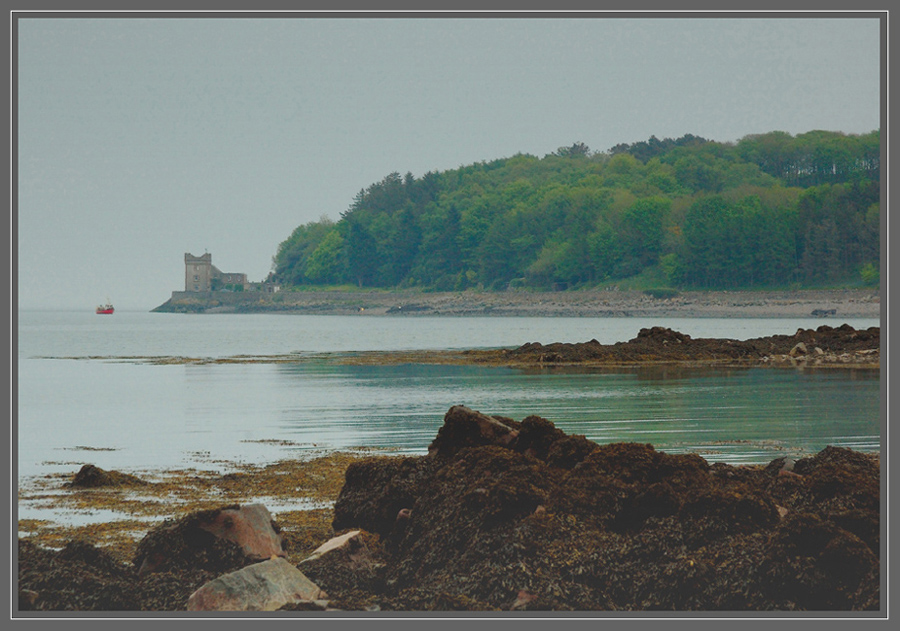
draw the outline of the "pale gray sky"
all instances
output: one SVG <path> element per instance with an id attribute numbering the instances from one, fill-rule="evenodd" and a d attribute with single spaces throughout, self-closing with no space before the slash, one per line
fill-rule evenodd
<path id="1" fill-rule="evenodd" d="M 266 276 L 279 243 L 298 225 L 326 215 L 337 220 L 359 191 L 394 171 L 416 175 L 526 152 L 540 157 L 579 140 L 600 151 L 619 143 L 692 134 L 723 142 L 778 129 L 794 134 L 820 129 L 862 134 L 880 128 L 879 23 L 877 18 L 698 18 L 315 19 L 299 15 L 294 18 L 37 18 L 18 21 L 19 308 L 91 308 L 109 296 L 121 310 L 149 310 L 183 287 L 183 254 L 210 252 L 221 271 L 245 272 L 255 281 Z"/>

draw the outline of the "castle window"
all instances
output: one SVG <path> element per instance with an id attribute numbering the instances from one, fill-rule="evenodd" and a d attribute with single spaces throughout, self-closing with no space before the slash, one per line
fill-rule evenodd
<path id="1" fill-rule="evenodd" d="M 198 281 L 199 280 L 199 276 L 197 275 L 195 275 L 194 278 L 195 281 Z"/>

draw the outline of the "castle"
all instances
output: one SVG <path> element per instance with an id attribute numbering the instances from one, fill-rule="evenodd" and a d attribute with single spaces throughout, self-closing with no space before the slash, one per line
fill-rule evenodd
<path id="1" fill-rule="evenodd" d="M 246 273 L 224 273 L 211 263 L 211 253 L 206 253 L 200 256 L 195 256 L 186 252 L 184 256 L 185 266 L 185 292 L 203 292 L 226 291 L 238 292 L 249 291 L 263 291 L 269 293 L 277 292 L 280 288 L 277 284 L 270 282 L 248 282 Z"/>

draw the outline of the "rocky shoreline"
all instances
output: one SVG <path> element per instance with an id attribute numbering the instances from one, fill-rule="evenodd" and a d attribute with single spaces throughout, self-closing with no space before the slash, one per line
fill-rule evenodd
<path id="1" fill-rule="evenodd" d="M 210 357 L 159 356 L 137 357 L 70 357 L 66 359 L 100 359 L 151 363 L 159 365 L 188 364 L 298 363 L 313 361 L 357 365 L 436 364 L 475 365 L 526 368 L 569 368 L 627 367 L 657 365 L 674 365 L 701 367 L 752 367 L 851 368 L 880 369 L 880 326 L 857 330 L 845 323 L 839 326 L 821 325 L 815 329 L 799 329 L 792 335 L 777 335 L 741 340 L 722 338 L 696 338 L 665 327 L 644 328 L 631 340 L 604 345 L 595 340 L 576 343 L 527 343 L 517 348 L 450 350 L 361 351 L 351 352 Z"/>
<path id="2" fill-rule="evenodd" d="M 339 612 L 444 611 L 526 612 L 531 611 L 879 611 L 881 607 L 880 459 L 878 455 L 831 447 L 804 459 L 777 458 L 765 466 L 711 465 L 696 454 L 670 455 L 638 443 L 599 445 L 577 435 L 567 435 L 538 415 L 517 421 L 456 406 L 450 409 L 426 456 L 362 456 L 347 464 L 328 527 L 313 550 L 297 527 L 276 522 L 261 504 L 235 502 L 169 519 L 147 531 L 127 561 L 81 538 L 52 551 L 25 537 L 18 545 L 18 607 L 21 612 L 68 611 L 280 611 L 284 615 L 340 616 Z M 143 486 L 139 480 L 84 468 L 66 487 L 73 494 L 100 487 Z M 282 472 L 286 487 L 301 495 L 306 480 Z"/>
<path id="3" fill-rule="evenodd" d="M 152 311 L 174 313 L 289 313 L 315 315 L 407 316 L 655 317 L 847 318 L 880 317 L 880 294 L 874 289 L 768 291 L 690 291 L 650 290 L 646 291 L 609 289 L 548 292 L 516 291 L 494 292 L 465 291 L 461 292 L 426 292 L 413 290 L 323 291 L 282 291 L 274 294 L 217 292 L 201 293 L 176 292 L 171 298 Z"/>
<path id="4" fill-rule="evenodd" d="M 880 461 L 878 455 L 831 447 L 804 459 L 777 458 L 764 467 L 710 464 L 698 455 L 670 455 L 640 444 L 597 445 L 581 436 L 568 436 L 537 415 L 518 422 L 456 406 L 449 411 L 426 457 L 331 454 L 306 462 L 288 462 L 216 476 L 176 471 L 173 479 L 155 482 L 86 465 L 72 480 L 49 479 L 33 492 L 33 499 L 139 514 L 170 509 L 165 522 L 148 530 L 137 520 L 67 530 L 19 521 L 18 611 L 281 611 L 326 616 L 333 612 L 442 611 L 876 611 L 880 609 Z M 329 360 L 359 363 L 434 362 L 549 368 L 662 364 L 880 368 L 880 327 L 858 330 L 844 324 L 749 340 L 696 339 L 664 327 L 643 328 L 634 339 L 621 343 L 525 344 L 515 349 L 334 355 Z M 292 356 L 220 358 L 211 361 L 259 362 L 304 361 Z M 277 522 L 259 500 L 262 495 L 297 508 L 279 511 Z M 208 361 L 201 358 L 144 358 L 162 363 Z M 327 502 L 310 510 L 309 498 Z M 19 502 L 30 500 L 20 487 Z M 140 542 L 128 537 L 143 530 Z"/>

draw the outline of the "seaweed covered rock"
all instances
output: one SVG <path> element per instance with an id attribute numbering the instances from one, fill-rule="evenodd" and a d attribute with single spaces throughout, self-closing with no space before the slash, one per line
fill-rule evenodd
<path id="1" fill-rule="evenodd" d="M 439 463 L 434 458 L 404 457 L 372 457 L 350 464 L 345 475 L 345 481 L 334 509 L 333 530 L 338 531 L 350 528 L 360 528 L 386 537 L 405 527 L 404 512 L 411 509 L 425 481 L 430 480 Z"/>
<path id="2" fill-rule="evenodd" d="M 29 542 L 19 540 L 19 607 L 23 610 L 48 610 L 73 608 L 77 610 L 91 610 L 108 608 L 115 610 L 134 610 L 140 608 L 133 585 L 134 571 L 126 565 L 119 563 L 107 553 L 83 541 L 72 541 L 59 551 L 43 549 Z"/>
<path id="3" fill-rule="evenodd" d="M 816 455 L 796 462 L 792 470 L 803 480 L 805 492 L 798 495 L 790 504 L 794 510 L 813 513 L 860 537 L 877 555 L 880 547 L 880 468 L 877 457 L 843 448 L 828 446 Z"/>
<path id="4" fill-rule="evenodd" d="M 356 602 L 383 609 L 558 610 L 749 610 L 878 609 L 880 605 L 878 518 L 880 469 L 876 458 L 834 447 L 795 463 L 782 459 L 764 467 L 711 465 L 695 454 L 665 454 L 648 445 L 625 443 L 598 445 L 578 436 L 567 436 L 547 420 L 533 415 L 518 423 L 455 406 L 446 418 L 453 427 L 443 433 L 438 450 L 419 458 L 371 460 L 348 476 L 335 508 L 335 528 L 379 526 L 385 537 L 383 582 L 364 585 L 347 577 L 330 582 L 328 593 L 353 592 Z"/>
<path id="5" fill-rule="evenodd" d="M 430 455 L 446 457 L 452 456 L 464 448 L 494 444 L 508 446 L 515 442 L 519 432 L 514 421 L 501 417 L 491 417 L 469 409 L 464 406 L 454 406 L 445 414 L 444 422 L 436 437 L 429 446 L 428 451 Z"/>
<path id="6" fill-rule="evenodd" d="M 554 444 L 564 437 L 564 433 L 547 420 L 537 416 L 533 415 L 524 418 L 520 425 L 516 442 L 516 449 L 526 454 L 545 460 L 550 450 Z"/>
<path id="7" fill-rule="evenodd" d="M 216 575 L 199 569 L 176 573 L 164 572 L 140 578 L 133 566 L 118 561 L 105 551 L 84 542 L 72 541 L 59 551 L 45 549 L 27 541 L 19 540 L 18 563 L 19 610 L 24 611 L 164 611 L 183 610 L 190 594 Z"/>
<path id="8" fill-rule="evenodd" d="M 673 343 L 682 343 L 691 339 L 689 335 L 684 334 L 666 327 L 655 326 L 648 329 L 644 328 L 639 331 L 636 339 L 650 341 L 654 343 L 664 344 Z"/>
<path id="9" fill-rule="evenodd" d="M 578 515 L 604 529 L 623 531 L 635 528 L 651 517 L 662 517 L 676 513 L 692 495 L 708 489 L 710 482 L 707 462 L 695 455 L 671 455 L 656 451 L 652 446 L 632 443 L 615 443 L 598 447 L 566 475 L 561 492 L 554 494 L 550 510 Z"/>
<path id="10" fill-rule="evenodd" d="M 876 609 L 879 601 L 878 591 L 879 571 L 878 553 L 859 538 L 833 521 L 808 513 L 795 513 L 787 518 L 780 528 L 774 532 L 756 573 L 756 583 L 761 594 L 778 609 L 828 610 Z"/>
<path id="11" fill-rule="evenodd" d="M 141 486 L 149 483 L 135 476 L 115 471 L 107 471 L 95 466 L 91 464 L 84 464 L 67 485 L 73 488 L 83 488 L 118 487 Z"/>
<path id="12" fill-rule="evenodd" d="M 629 364 L 651 362 L 683 362 L 770 363 L 776 360 L 807 360 L 812 356 L 814 363 L 840 364 L 853 363 L 870 364 L 878 361 L 880 345 L 880 327 L 858 330 L 846 324 L 836 328 L 824 325 L 814 329 L 798 329 L 794 335 L 776 335 L 745 340 L 710 338 L 696 338 L 665 327 L 642 328 L 636 337 L 628 341 L 605 345 L 593 340 L 582 343 L 529 343 L 516 348 L 499 351 L 505 361 L 517 364 L 541 365 L 594 363 L 601 364 Z M 489 355 L 498 351 L 482 351 Z"/>
<path id="13" fill-rule="evenodd" d="M 338 603 L 351 601 L 367 594 L 381 593 L 384 588 L 384 574 L 387 558 L 384 542 L 377 534 L 356 530 L 333 538 L 321 546 L 298 565 L 299 569 L 326 592 L 340 597 Z"/>
<path id="14" fill-rule="evenodd" d="M 18 601 L 21 610 L 184 610 L 191 594 L 210 582 L 217 591 L 203 607 L 237 609 L 404 611 L 492 610 L 873 611 L 881 609 L 880 457 L 831 446 L 806 459 L 777 458 L 765 466 L 711 465 L 698 455 L 664 453 L 645 443 L 596 444 L 582 436 L 565 434 L 547 419 L 530 415 L 520 422 L 456 406 L 448 412 L 431 454 L 414 457 L 372 457 L 349 466 L 327 535 L 338 534 L 293 569 L 279 558 L 282 533 L 263 506 L 231 506 L 163 522 L 140 542 L 132 565 L 121 563 L 101 549 L 75 541 L 60 551 L 45 550 L 20 539 Z M 299 599 L 283 590 L 301 572 L 329 597 L 316 592 Z M 233 582 L 213 580 L 233 572 Z"/>

